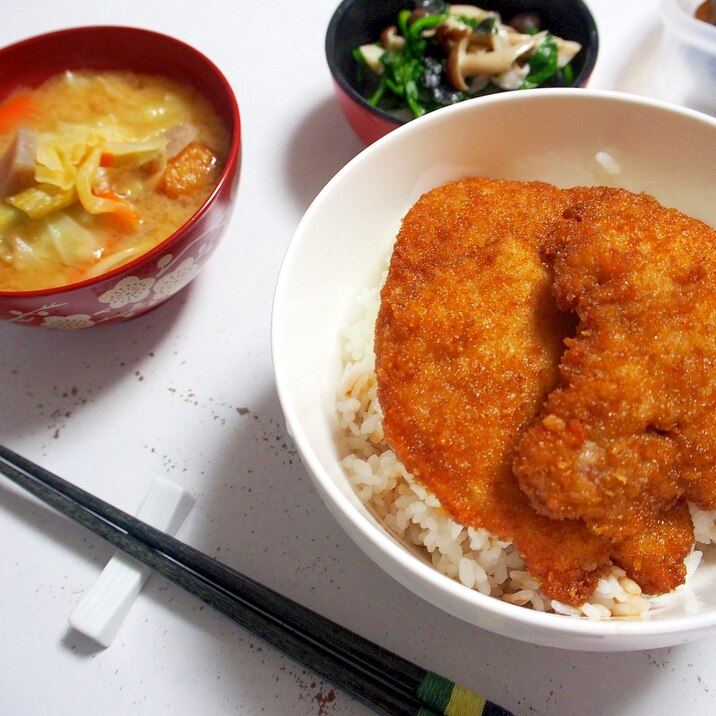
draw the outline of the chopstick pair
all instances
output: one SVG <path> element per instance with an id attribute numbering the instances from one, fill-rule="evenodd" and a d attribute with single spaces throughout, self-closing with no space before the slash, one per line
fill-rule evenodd
<path id="1" fill-rule="evenodd" d="M 81 524 L 136 560 L 150 567 L 168 581 L 177 585 L 381 714 L 404 716 L 511 716 L 509 711 L 433 672 L 428 671 L 348 630 L 307 608 L 105 502 L 8 449 L 0 444 L 0 473 L 61 513 Z"/>

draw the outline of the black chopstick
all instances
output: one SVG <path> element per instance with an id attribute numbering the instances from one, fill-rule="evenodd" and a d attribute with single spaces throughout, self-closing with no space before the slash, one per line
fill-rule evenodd
<path id="1" fill-rule="evenodd" d="M 508 711 L 434 673 L 430 672 L 367 640 L 122 511 L 0 445 L 0 472 L 56 510 L 78 522 L 136 560 L 150 567 L 170 582 L 174 583 L 380 713 L 419 716 L 459 714 L 491 716 L 510 715 Z"/>

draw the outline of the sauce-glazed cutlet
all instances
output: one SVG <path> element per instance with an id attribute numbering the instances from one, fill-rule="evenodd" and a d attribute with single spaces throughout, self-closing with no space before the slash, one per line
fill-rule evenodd
<path id="1" fill-rule="evenodd" d="M 570 205 L 570 195 L 548 184 L 470 179 L 442 186 L 422 196 L 406 215 L 395 244 L 376 327 L 376 361 L 379 397 L 387 442 L 414 477 L 435 493 L 448 513 L 461 524 L 484 527 L 501 538 L 514 541 L 533 575 L 538 578 L 549 596 L 574 605 L 584 601 L 610 565 L 610 546 L 587 530 L 579 520 L 552 520 L 534 511 L 512 472 L 512 458 L 521 430 L 532 420 L 559 379 L 557 365 L 564 349 L 563 340 L 574 328 L 568 317 L 558 310 L 551 291 L 551 270 L 541 257 L 548 228 Z"/>

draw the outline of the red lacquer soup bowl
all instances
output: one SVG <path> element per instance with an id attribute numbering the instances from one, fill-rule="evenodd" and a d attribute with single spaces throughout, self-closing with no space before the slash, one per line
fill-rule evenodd
<path id="1" fill-rule="evenodd" d="M 236 98 L 226 78 L 209 59 L 192 47 L 174 38 L 149 30 L 116 26 L 88 26 L 57 31 L 27 39 L 0 50 L 0 102 L 18 87 L 37 87 L 51 76 L 69 69 L 125 70 L 162 76 L 193 87 L 204 96 L 229 133 L 229 149 L 215 187 L 194 214 L 180 227 L 155 247 L 131 261 L 93 278 L 59 287 L 27 291 L 0 291 L 0 319 L 22 325 L 64 329 L 86 328 L 123 321 L 145 313 L 161 304 L 187 285 L 204 265 L 220 241 L 228 222 L 238 183 L 241 147 L 240 117 Z"/>

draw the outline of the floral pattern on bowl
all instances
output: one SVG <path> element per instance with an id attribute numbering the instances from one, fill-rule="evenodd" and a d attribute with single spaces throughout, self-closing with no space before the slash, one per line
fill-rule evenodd
<path id="1" fill-rule="evenodd" d="M 9 322 L 61 330 L 75 330 L 129 319 L 152 310 L 186 286 L 197 274 L 216 247 L 227 223 L 229 211 L 225 211 L 220 221 L 202 233 L 189 231 L 183 246 L 175 243 L 171 247 L 180 251 L 162 254 L 156 261 L 145 260 L 131 272 L 123 272 L 101 283 L 82 288 L 68 287 L 66 301 L 61 291 L 53 293 L 53 299 L 38 305 L 37 297 L 32 297 L 32 307 L 23 307 L 23 296 L 18 296 L 14 302 L 17 306 L 7 310 L 4 316 Z M 8 300 L 3 296 L 0 300 L 0 306 Z"/>

